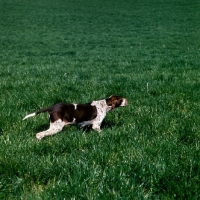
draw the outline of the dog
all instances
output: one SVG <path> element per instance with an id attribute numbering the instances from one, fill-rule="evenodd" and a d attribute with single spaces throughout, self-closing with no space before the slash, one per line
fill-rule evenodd
<path id="1" fill-rule="evenodd" d="M 44 112 L 48 112 L 49 114 L 50 122 L 50 126 L 48 130 L 41 132 L 40 132 L 36 134 L 36 138 L 40 140 L 45 137 L 48 136 L 53 135 L 61 131 L 62 131 L 63 127 L 70 124 L 79 124 L 80 126 L 81 127 L 88 126 L 92 125 L 92 129 L 97 131 L 100 132 L 101 130 L 101 126 L 102 122 L 105 117 L 107 112 L 121 106 L 123 107 L 127 105 L 128 103 L 127 99 L 116 95 L 113 95 L 108 98 L 102 100 L 94 101 L 84 104 L 75 104 L 63 103 L 59 103 L 47 108 L 42 109 L 34 113 L 25 116 L 23 120 L 27 119 L 27 118 L 36 116 L 36 115 Z"/>

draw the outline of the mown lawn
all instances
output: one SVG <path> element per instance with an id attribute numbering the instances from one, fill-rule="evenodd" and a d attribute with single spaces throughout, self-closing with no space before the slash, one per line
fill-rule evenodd
<path id="1" fill-rule="evenodd" d="M 200 2 L 193 0 L 188 1 L 182 0 L 153 1 L 143 0 L 108 0 L 104 1 L 92 0 L 56 0 L 30 1 L 20 0 L 0 0 L 0 145 L 0 199 L 106 199 L 196 199 L 200 199 L 200 124 L 200 70 Z M 59 134 L 39 141 L 35 138 L 35 134 L 48 128 L 48 116 L 44 114 L 22 121 L 25 116 L 40 109 L 62 101 L 66 102 L 83 103 L 105 98 L 113 94 L 117 94 L 129 99 L 129 106 L 109 112 L 105 119 L 100 134 L 94 131 L 79 130 L 74 126 L 68 126 Z"/>

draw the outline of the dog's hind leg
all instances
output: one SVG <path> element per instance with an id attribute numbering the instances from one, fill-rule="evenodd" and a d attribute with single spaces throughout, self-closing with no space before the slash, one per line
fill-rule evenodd
<path id="1" fill-rule="evenodd" d="M 59 120 L 56 121 L 52 123 L 50 123 L 50 128 L 48 130 L 41 132 L 40 132 L 36 134 L 36 138 L 40 140 L 44 137 L 48 136 L 53 135 L 61 131 L 62 131 L 63 127 L 67 124 L 66 123 L 59 119 Z"/>

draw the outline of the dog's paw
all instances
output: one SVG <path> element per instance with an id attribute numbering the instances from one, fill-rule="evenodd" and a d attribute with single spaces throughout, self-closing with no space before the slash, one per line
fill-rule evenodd
<path id="1" fill-rule="evenodd" d="M 40 140 L 44 137 L 41 133 L 37 133 L 36 136 L 37 139 Z"/>

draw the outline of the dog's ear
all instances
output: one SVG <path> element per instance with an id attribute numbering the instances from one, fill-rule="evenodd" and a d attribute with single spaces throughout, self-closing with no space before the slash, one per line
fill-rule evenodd
<path id="1" fill-rule="evenodd" d="M 112 109 L 114 109 L 120 106 L 122 102 L 122 99 L 113 99 L 112 102 Z"/>
<path id="2" fill-rule="evenodd" d="M 120 106 L 123 100 L 120 96 L 114 95 L 113 95 L 108 98 L 106 100 L 107 105 L 112 107 L 112 109 L 114 109 Z"/>
<path id="3" fill-rule="evenodd" d="M 112 100 L 112 109 L 115 109 L 117 107 L 117 103 L 118 101 L 119 100 L 116 99 Z"/>

